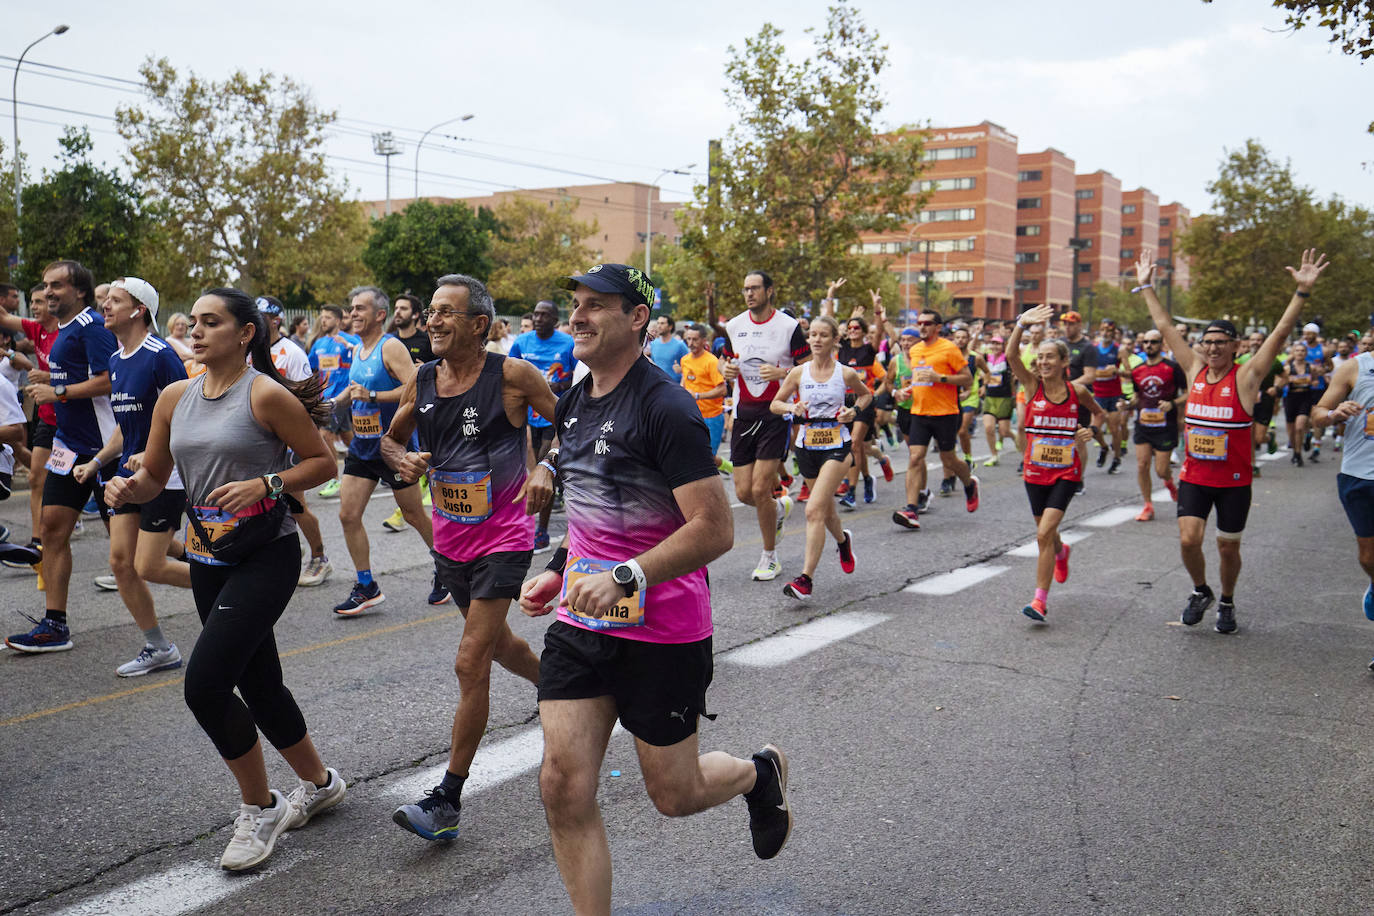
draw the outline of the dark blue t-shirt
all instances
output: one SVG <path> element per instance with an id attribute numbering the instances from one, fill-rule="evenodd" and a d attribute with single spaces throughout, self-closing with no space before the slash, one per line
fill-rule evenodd
<path id="1" fill-rule="evenodd" d="M 153 411 L 161 391 L 174 382 L 188 378 L 183 362 L 163 339 L 150 333 L 138 348 L 128 355 L 118 348 L 108 362 L 112 389 L 110 399 L 115 419 L 123 435 L 123 445 L 117 475 L 131 476 L 126 464 L 130 456 L 145 451 L 150 430 Z"/>
<path id="2" fill-rule="evenodd" d="M 111 355 L 118 346 L 115 336 L 104 326 L 104 317 L 89 306 L 65 324 L 60 325 L 58 336 L 49 355 L 51 385 L 71 387 L 108 371 Z M 115 422 L 108 395 L 95 398 L 72 398 L 67 403 L 57 402 L 55 406 L 57 425 L 54 437 L 81 456 L 94 456 L 113 433 Z"/>

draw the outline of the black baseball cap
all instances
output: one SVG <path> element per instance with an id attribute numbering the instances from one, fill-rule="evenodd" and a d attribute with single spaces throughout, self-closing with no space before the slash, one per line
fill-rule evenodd
<path id="1" fill-rule="evenodd" d="M 1223 334 L 1232 339 L 1236 339 L 1240 336 L 1233 323 L 1225 319 L 1215 319 L 1208 324 L 1204 329 L 1203 334 L 1215 331 Z"/>
<path id="2" fill-rule="evenodd" d="M 605 263 L 590 267 L 585 274 L 563 278 L 557 283 L 562 289 L 575 290 L 578 285 L 584 285 L 598 292 L 623 295 L 634 304 L 649 304 L 652 300 L 654 292 L 653 286 L 648 277 L 641 271 L 623 264 Z"/>

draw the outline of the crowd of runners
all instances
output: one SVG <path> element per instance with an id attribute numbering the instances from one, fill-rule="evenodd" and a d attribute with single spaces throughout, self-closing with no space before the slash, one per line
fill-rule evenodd
<path id="1" fill-rule="evenodd" d="M 14 652 L 40 654 L 73 649 L 71 540 L 87 514 L 109 530 L 109 579 L 142 634 L 139 651 L 114 674 L 137 678 L 185 666 L 185 702 L 235 778 L 242 804 L 221 865 L 236 871 L 264 862 L 280 835 L 344 800 L 344 778 L 323 760 L 284 678 L 272 630 L 298 588 L 320 588 L 334 572 L 314 512 L 334 501 L 355 577 L 332 615 L 359 618 L 384 602 L 362 513 L 380 482 L 397 506 L 384 529 L 421 540 L 434 566 L 429 604 L 456 603 L 465 621 L 454 664 L 460 690 L 445 775 L 430 792 L 393 812 L 395 824 L 432 842 L 457 836 L 464 782 L 487 724 L 493 662 L 534 685 L 546 744 L 540 780 L 556 861 L 578 912 L 609 912 L 612 859 L 596 798 L 597 775 L 616 721 L 634 735 L 648 795 L 664 815 L 684 816 L 743 796 L 756 855 L 776 857 L 791 834 L 787 756 L 772 742 L 745 758 L 699 750 L 697 727 L 712 674 L 712 615 L 706 567 L 735 543 L 727 484 L 756 521 L 764 549 L 751 576 L 799 601 L 813 600 L 830 539 L 843 576 L 856 573 L 861 553 L 843 519 L 859 502 L 891 504 L 892 539 L 914 536 L 937 497 L 961 493 L 968 514 L 981 506 L 973 440 L 987 441 L 986 467 L 1015 465 L 1026 492 L 1040 556 L 1022 614 L 1045 625 L 1052 583 L 1068 580 L 1070 552 L 1058 529 L 1091 464 L 1115 475 L 1134 453 L 1143 522 L 1153 521 L 1156 479 L 1177 503 L 1180 555 L 1194 587 L 1181 603 L 1180 622 L 1193 627 L 1215 602 L 1217 632 L 1237 631 L 1236 590 L 1258 453 L 1276 450 L 1279 407 L 1295 465 L 1319 461 L 1328 430 L 1342 459 L 1338 485 L 1370 583 L 1362 609 L 1374 621 L 1374 352 L 1372 335 L 1327 336 L 1301 316 L 1328 262 L 1310 250 L 1289 271 L 1294 293 L 1274 327 L 1245 335 L 1223 318 L 1190 330 L 1172 319 L 1153 291 L 1153 252 L 1143 250 L 1136 278 L 1154 325 L 1135 333 L 1109 320 L 1085 330 L 1080 314 L 1037 305 L 1008 322 L 951 320 L 930 308 L 894 325 L 878 292 L 841 299 L 847 281 L 835 279 L 813 316 L 792 313 L 765 271 L 742 277 L 742 311 L 727 320 L 684 325 L 650 313 L 655 291 L 640 270 L 608 263 L 550 283 L 571 296 L 567 321 L 553 301 L 541 302 L 514 333 L 481 281 L 458 273 L 439 278 L 430 303 L 370 286 L 354 289 L 346 307 L 324 306 L 307 337 L 277 299 L 220 287 L 160 323 L 158 291 L 135 276 L 100 284 L 75 260 L 49 264 L 20 318 L 17 290 L 0 300 L 0 500 L 9 497 L 16 464 L 27 473 L 31 538 L 0 530 L 0 561 L 38 574 L 46 607 L 5 644 Z M 163 634 L 148 582 L 188 589 L 204 629 L 186 654 Z M 796 504 L 806 507 L 803 563 L 785 575 L 776 545 Z M 261 734 L 300 777 L 289 795 L 269 787 Z M 537 650 L 509 626 L 513 602 L 528 616 L 556 615 Z M 1210 580 L 1202 549 L 1207 522 L 1214 515 L 1220 568 Z M 566 535 L 550 540 L 552 513 L 565 515 Z M 930 448 L 938 453 L 938 483 L 927 474 Z"/>

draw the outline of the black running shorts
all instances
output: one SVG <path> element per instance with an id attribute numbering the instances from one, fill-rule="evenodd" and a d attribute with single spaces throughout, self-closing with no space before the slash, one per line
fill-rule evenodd
<path id="1" fill-rule="evenodd" d="M 1137 422 L 1134 426 L 1132 437 L 1132 442 L 1137 445 L 1142 444 L 1150 445 L 1153 450 L 1159 452 L 1171 451 L 1177 447 L 1179 439 L 1178 426 L 1170 418 L 1163 427 L 1146 427 Z"/>
<path id="2" fill-rule="evenodd" d="M 1062 479 L 1052 484 L 1037 484 L 1028 482 L 1024 483 L 1033 516 L 1038 519 L 1048 509 L 1066 510 L 1080 483 L 1081 482 Z"/>
<path id="3" fill-rule="evenodd" d="M 940 452 L 950 452 L 955 450 L 962 415 L 956 414 L 933 416 L 911 414 L 911 424 L 908 444 L 917 447 L 926 447 L 934 439 Z"/>
<path id="4" fill-rule="evenodd" d="M 62 506 L 80 512 L 91 498 L 94 497 L 102 518 L 109 518 L 111 511 L 104 501 L 104 483 L 113 473 L 113 463 L 110 467 L 101 469 L 95 476 L 90 478 L 84 483 L 79 482 L 72 473 L 60 474 L 50 471 L 46 475 L 43 488 L 42 506 Z M 83 455 L 76 458 L 73 467 L 90 462 L 94 455 Z"/>
<path id="5" fill-rule="evenodd" d="M 698 716 L 706 714 L 705 695 L 713 674 L 712 639 L 680 644 L 662 644 L 622 638 L 578 627 L 559 620 L 548 627 L 540 663 L 539 701 L 590 699 L 605 696 L 613 696 L 621 724 L 637 738 L 653 746 L 667 747 L 678 743 L 697 732 Z"/>
<path id="6" fill-rule="evenodd" d="M 366 459 L 360 458 L 350 452 L 344 459 L 343 474 L 380 482 L 385 484 L 393 490 L 401 490 L 416 484 L 404 481 L 399 473 L 393 470 L 381 459 Z"/>
<path id="7" fill-rule="evenodd" d="M 436 571 L 441 584 L 448 589 L 458 607 L 467 608 L 473 599 L 516 599 L 528 572 L 533 551 L 496 552 L 467 562 L 456 561 L 436 551 L 431 551 L 434 558 Z"/>
<path id="8" fill-rule="evenodd" d="M 852 464 L 853 456 L 851 445 L 847 445 L 834 449 L 815 450 L 800 448 L 794 449 L 794 456 L 797 462 L 801 478 L 805 480 L 814 480 L 818 475 L 823 465 L 828 461 L 837 461 L 843 463 L 847 467 Z"/>
<path id="9" fill-rule="evenodd" d="M 147 502 L 140 504 L 126 503 L 111 511 L 113 515 L 121 515 L 138 513 L 140 517 L 139 530 L 155 533 L 179 530 L 181 526 L 181 519 L 186 507 L 185 491 L 181 489 L 164 489 L 156 496 Z"/>
<path id="10" fill-rule="evenodd" d="M 1244 532 L 1251 503 L 1252 490 L 1250 485 L 1235 487 L 1210 487 L 1181 480 L 1178 484 L 1178 517 L 1197 517 L 1206 520 L 1214 507 L 1217 515 L 1217 529 L 1219 536 L 1226 535 L 1237 536 Z"/>
<path id="11" fill-rule="evenodd" d="M 788 419 L 771 415 L 755 419 L 735 418 L 731 433 L 730 451 L 732 463 L 736 466 L 750 465 L 756 461 L 781 460 L 786 456 L 791 425 Z"/>

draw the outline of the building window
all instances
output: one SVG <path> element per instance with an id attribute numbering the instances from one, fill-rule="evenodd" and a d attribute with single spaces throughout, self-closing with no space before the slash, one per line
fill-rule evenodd
<path id="1" fill-rule="evenodd" d="M 1137 209 L 1136 205 L 1132 204 L 1126 204 L 1122 206 L 1121 211 L 1123 215 L 1127 215 L 1136 213 Z"/>
<path id="2" fill-rule="evenodd" d="M 1122 232 L 1122 236 L 1135 236 L 1135 227 L 1123 227 Z"/>
<path id="3" fill-rule="evenodd" d="M 1135 258 L 1135 250 L 1131 248 L 1123 248 L 1120 252 L 1120 257 L 1123 259 Z"/>
<path id="4" fill-rule="evenodd" d="M 1095 240 L 1091 238 L 1083 239 L 1084 243 L 1084 248 L 1087 249 L 1093 248 Z"/>
<path id="5" fill-rule="evenodd" d="M 1042 198 L 1038 197 L 1017 198 L 1017 209 L 1038 209 L 1042 207 Z"/>
<path id="6" fill-rule="evenodd" d="M 1090 273 L 1092 269 L 1091 263 L 1080 263 L 1078 266 L 1079 273 Z"/>
<path id="7" fill-rule="evenodd" d="M 1042 227 L 1038 225 L 1025 225 L 1016 227 L 1016 236 L 1037 236 L 1041 235 Z"/>
<path id="8" fill-rule="evenodd" d="M 961 269 L 959 270 L 939 270 L 931 271 L 931 276 L 934 281 L 942 284 L 957 283 L 968 283 L 973 281 L 975 272 L 971 269 Z"/>
<path id="9" fill-rule="evenodd" d="M 1018 182 L 1035 182 L 1043 180 L 1043 174 L 1042 170 L 1021 170 L 1018 174 Z"/>
<path id="10" fill-rule="evenodd" d="M 1171 225 L 1171 219 L 1168 217 L 1161 217 L 1159 223 L 1160 227 L 1167 227 Z"/>
<path id="11" fill-rule="evenodd" d="M 1024 291 L 1034 291 L 1039 289 L 1041 282 L 1037 279 L 1025 279 L 1016 281 L 1016 289 Z"/>
<path id="12" fill-rule="evenodd" d="M 914 247 L 914 251 L 921 252 L 929 251 L 938 253 L 942 252 L 971 251 L 975 249 L 975 237 L 960 239 L 942 239 L 918 241 Z"/>
<path id="13" fill-rule="evenodd" d="M 915 183 L 913 190 L 921 192 L 938 191 L 972 190 L 976 188 L 976 177 L 961 177 L 959 178 L 949 178 L 921 180 Z"/>
<path id="14" fill-rule="evenodd" d="M 1077 220 L 1078 224 L 1090 224 L 1095 222 L 1095 215 L 1091 213 L 1078 214 Z"/>
<path id="15" fill-rule="evenodd" d="M 935 149 L 928 149 L 923 152 L 923 161 L 937 161 L 974 158 L 977 154 L 977 146 L 962 146 L 958 147 Z"/>
<path id="16" fill-rule="evenodd" d="M 975 219 L 976 212 L 974 208 L 954 208 L 956 209 L 924 210 L 919 215 L 919 223 L 950 221 L 966 221 Z"/>
<path id="17" fill-rule="evenodd" d="M 1085 188 L 1076 190 L 1075 195 L 1077 199 L 1091 199 L 1095 197 L 1095 190 L 1090 188 Z"/>
<path id="18" fill-rule="evenodd" d="M 1017 252 L 1015 255 L 1015 263 L 1038 263 L 1041 257 L 1039 252 Z"/>

